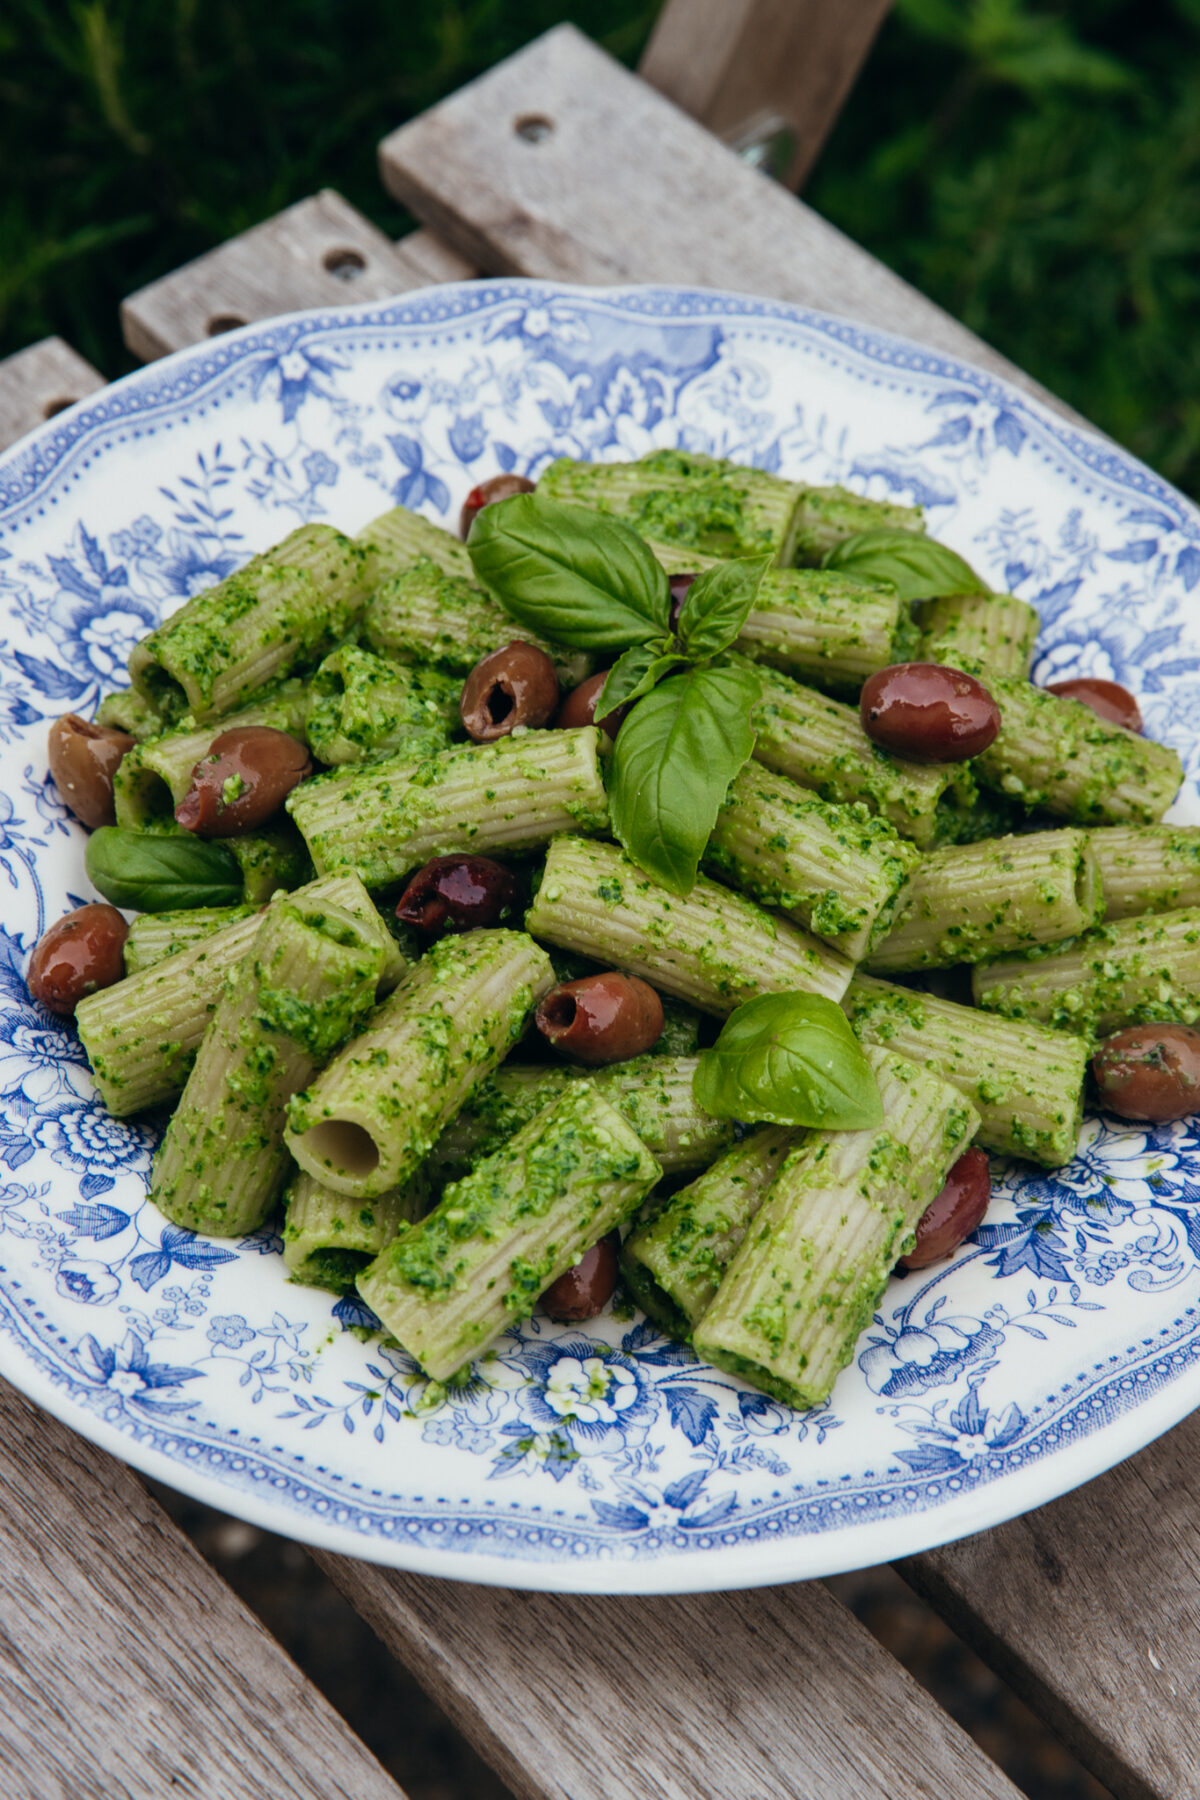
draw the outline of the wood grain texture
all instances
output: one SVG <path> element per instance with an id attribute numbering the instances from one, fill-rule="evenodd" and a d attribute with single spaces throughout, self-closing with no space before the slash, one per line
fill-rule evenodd
<path id="1" fill-rule="evenodd" d="M 0 362 L 0 451 L 74 402 L 106 385 L 103 375 L 59 337 L 48 337 Z"/>
<path id="2" fill-rule="evenodd" d="M 481 272 L 476 266 L 429 230 L 422 228 L 410 233 L 396 242 L 396 248 L 414 269 L 423 273 L 427 283 L 439 283 L 472 279 Z"/>
<path id="3" fill-rule="evenodd" d="M 563 24 L 387 137 L 380 146 L 381 171 L 389 191 L 482 270 L 598 284 L 665 281 L 744 291 L 820 307 L 907 334 L 1003 375 L 1063 413 L 1069 410 L 991 348 L 778 185 L 747 167 L 712 135 L 568 25 Z"/>
<path id="4" fill-rule="evenodd" d="M 641 77 L 726 142 L 736 145 L 753 136 L 774 118 L 786 123 L 794 137 L 790 153 L 777 172 L 787 187 L 797 187 L 811 169 L 892 3 L 887 0 L 742 0 L 666 0 L 638 69 Z"/>
<path id="5" fill-rule="evenodd" d="M 899 1563 L 897 1569 L 1049 1724 L 1120 1800 L 1200 1800 L 1200 1417 L 1199 1413 L 1117 1468 L 1049 1506 L 988 1532 Z"/>
<path id="6" fill-rule="evenodd" d="M 298 309 L 383 299 L 427 284 L 431 278 L 420 262 L 390 240 L 336 192 L 325 190 L 300 202 L 128 297 L 121 305 L 121 322 L 126 343 L 134 354 L 147 361 L 233 327 Z"/>
<path id="7" fill-rule="evenodd" d="M 404 1661 L 522 1800 L 785 1800 L 1017 1800 L 1011 1783 L 820 1584 L 719 1595 L 648 1599 L 564 1597 L 474 1587 L 398 1574 L 349 1559 L 319 1555 L 318 1560 L 392 1651 Z"/>
<path id="8" fill-rule="evenodd" d="M 4 1572 L 0 1633 L 0 1792 L 16 1800 L 254 1800 L 404 1800 L 400 1790 L 336 1713 L 173 1525 L 130 1471 L 0 1383 L 0 1568 Z"/>

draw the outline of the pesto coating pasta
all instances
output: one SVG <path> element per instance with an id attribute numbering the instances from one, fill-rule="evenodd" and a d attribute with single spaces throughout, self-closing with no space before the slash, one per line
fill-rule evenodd
<path id="1" fill-rule="evenodd" d="M 283 1140 L 287 1101 L 351 1032 L 373 1002 L 383 963 L 382 945 L 349 912 L 326 904 L 284 899 L 266 910 L 247 953 L 232 968 L 154 1162 L 149 1196 L 177 1226 L 218 1237 L 241 1236 L 258 1229 L 278 1200 L 290 1164 Z"/>
<path id="2" fill-rule="evenodd" d="M 474 578 L 466 546 L 450 532 L 406 507 L 397 506 L 377 517 L 359 532 L 355 540 L 363 555 L 365 585 L 369 591 L 422 560 L 446 574 L 470 581 Z"/>
<path id="3" fill-rule="evenodd" d="M 457 746 L 415 763 L 402 754 L 344 774 L 330 774 L 302 784 L 288 797 L 287 808 L 302 832 L 318 873 L 354 868 L 371 888 L 394 882 L 435 855 L 469 851 L 480 855 L 534 848 L 564 830 L 601 830 L 608 825 L 607 797 L 599 766 L 600 731 L 591 726 L 569 731 L 528 731 L 489 743 Z"/>
<path id="4" fill-rule="evenodd" d="M 157 708 L 135 689 L 131 687 L 104 695 L 96 709 L 95 720 L 99 725 L 125 731 L 138 743 L 160 735 L 164 727 L 164 722 Z"/>
<path id="5" fill-rule="evenodd" d="M 285 1193 L 286 1216 L 283 1237 L 283 1260 L 291 1280 L 342 1294 L 353 1293 L 357 1277 L 406 1225 L 413 1223 L 426 1210 L 430 1196 L 428 1184 L 419 1177 L 371 1200 L 351 1200 L 303 1172 L 296 1172 Z"/>
<path id="6" fill-rule="evenodd" d="M 866 1053 L 878 1081 L 885 1125 L 860 1131 L 815 1131 L 786 1159 L 692 1334 L 697 1353 L 788 1404 L 808 1408 L 827 1400 L 839 1372 L 851 1361 L 861 1333 L 871 1320 L 897 1258 L 911 1247 L 917 1223 L 975 1133 L 979 1116 L 954 1088 L 932 1071 L 893 1054 L 870 1048 Z"/>
<path id="7" fill-rule="evenodd" d="M 756 994 L 794 989 L 841 999 L 853 970 L 850 962 L 826 944 L 703 876 L 683 899 L 652 881 L 616 846 L 561 836 L 551 843 L 541 884 L 525 924 L 535 936 L 634 974 L 708 1012 L 723 1016 Z"/>
<path id="8" fill-rule="evenodd" d="M 362 549 L 330 526 L 310 522 L 215 586 L 189 601 L 132 650 L 129 665 L 133 686 L 168 719 L 190 712 L 199 722 L 215 719 L 246 703 L 258 690 L 306 662 L 312 663 L 347 633 L 359 614 L 365 595 Z"/>
<path id="9" fill-rule="evenodd" d="M 207 753 L 215 736 L 242 726 L 264 725 L 303 738 L 311 702 L 309 688 L 304 681 L 294 678 L 281 682 L 222 719 L 199 725 L 189 716 L 173 729 L 138 745 L 123 758 L 114 777 L 114 799 L 117 824 L 136 829 L 156 820 L 173 818 L 175 808 L 189 788 L 194 767 Z"/>
<path id="10" fill-rule="evenodd" d="M 703 857 L 705 869 L 767 906 L 777 909 L 855 961 L 887 933 L 905 879 L 919 862 L 918 852 L 885 821 L 871 815 L 866 806 L 829 804 L 753 760 L 733 779 Z"/>
<path id="11" fill-rule="evenodd" d="M 367 1026 L 290 1106 L 286 1143 L 300 1168 L 336 1191 L 355 1198 L 371 1199 L 411 1180 L 473 1086 L 491 1072 L 522 1035 L 531 1009 L 554 982 L 548 956 L 523 933 L 496 929 L 443 939 L 413 966 Z"/>
<path id="12" fill-rule="evenodd" d="M 1104 918 L 1110 921 L 1149 912 L 1158 912 L 1200 905 L 1200 827 L 1162 824 L 1147 826 L 1116 826 L 1090 831 L 1088 843 L 1099 867 L 1103 891 Z"/>
<path id="13" fill-rule="evenodd" d="M 425 557 L 382 583 L 370 597 L 363 612 L 363 632 L 372 649 L 404 662 L 431 663 L 436 669 L 464 678 L 482 657 L 518 638 L 549 654 L 560 683 L 569 688 L 583 679 L 595 662 L 591 655 L 562 648 L 517 625 L 492 596 L 475 583 L 468 558 L 465 575 L 452 574 Z"/>
<path id="14" fill-rule="evenodd" d="M 972 974 L 976 1005 L 1015 1020 L 1029 1020 L 1093 1040 L 1129 1025 L 1171 1020 L 1194 1025 L 1200 1018 L 1200 906 L 1106 922 L 1064 946 L 1050 946 L 982 966 Z"/>
<path id="15" fill-rule="evenodd" d="M 973 658 L 989 670 L 1021 680 L 1028 679 L 1041 622 L 1035 607 L 1009 594 L 970 594 L 935 599 L 915 609 L 922 634 L 918 659 L 957 668 L 960 657 Z"/>
<path id="16" fill-rule="evenodd" d="M 858 581 L 832 570 L 770 570 L 760 584 L 758 599 L 736 642 L 741 654 L 822 686 L 856 693 L 869 675 L 900 659 L 896 652 L 897 633 L 908 620 L 908 608 L 892 588 Z"/>
<path id="17" fill-rule="evenodd" d="M 597 1242 L 636 1210 L 661 1173 L 657 1163 L 622 1117 L 586 1083 L 574 1083 L 497 1152 L 448 1189 L 431 1214 L 399 1236 L 358 1280 L 359 1292 L 394 1337 L 434 1380 L 446 1380 L 510 1326 L 531 1314 L 541 1293 Z"/>
<path id="18" fill-rule="evenodd" d="M 868 958 L 871 969 L 886 972 L 978 962 L 1031 945 L 1062 940 L 1088 928 L 1100 915 L 1103 903 L 1099 874 L 1090 847 L 1091 834 L 1071 828 L 987 839 L 973 845 L 948 847 L 928 853 L 910 875 L 901 894 L 890 933 Z"/>
<path id="19" fill-rule="evenodd" d="M 852 982 L 843 1005 L 861 1042 L 889 1048 L 936 1071 L 970 1101 L 980 1116 L 978 1143 L 987 1150 L 1026 1158 L 1049 1167 L 1060 1167 L 1076 1154 L 1089 1049 L 1083 1039 L 1036 1024 L 991 1017 L 972 1008 L 858 974 Z"/>
<path id="20" fill-rule="evenodd" d="M 801 565 L 819 565 L 827 554 L 845 540 L 862 532 L 881 530 L 904 530 L 923 536 L 925 527 L 922 509 L 868 498 L 838 485 L 801 487 L 794 523 L 794 561 Z"/>
<path id="21" fill-rule="evenodd" d="M 304 729 L 309 747 L 321 763 L 333 766 L 360 762 L 367 758 L 397 752 L 420 759 L 448 747 L 459 724 L 458 703 L 462 682 L 433 668 L 403 665 L 349 644 L 326 656 L 311 679 L 311 704 Z"/>
<path id="22" fill-rule="evenodd" d="M 127 976 L 135 975 L 176 954 L 200 943 L 227 927 L 258 915 L 258 907 L 245 904 L 221 907 L 195 908 L 179 911 L 139 914 L 132 920 L 123 950 L 124 969 Z"/>

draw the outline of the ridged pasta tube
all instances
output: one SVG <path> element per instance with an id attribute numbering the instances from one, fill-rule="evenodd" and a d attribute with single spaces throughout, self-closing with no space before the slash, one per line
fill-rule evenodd
<path id="1" fill-rule="evenodd" d="M 1092 834 L 1069 828 L 1021 835 L 982 839 L 979 843 L 930 851 L 910 875 L 899 899 L 891 932 L 869 957 L 870 969 L 886 972 L 977 962 L 1032 945 L 1061 940 L 1088 929 L 1100 915 L 1103 903 L 1098 869 L 1090 848 Z"/>
<path id="2" fill-rule="evenodd" d="M 86 997 L 76 1009 L 76 1024 L 101 1098 L 110 1113 L 121 1117 L 169 1099 L 184 1087 L 191 1064 L 220 996 L 226 974 L 248 951 L 260 923 L 259 914 L 252 913 L 122 981 Z M 291 895 L 296 904 L 324 904 L 346 910 L 367 929 L 383 954 L 380 991 L 395 985 L 405 961 L 357 876 L 351 874 L 315 881 Z"/>
<path id="3" fill-rule="evenodd" d="M 305 681 L 288 679 L 230 715 L 199 726 L 190 717 L 175 728 L 138 745 L 122 759 L 113 781 L 117 825 L 137 828 L 159 819 L 170 819 L 190 785 L 194 766 L 206 755 L 215 736 L 242 726 L 265 725 L 303 738 L 310 705 L 310 691 Z"/>
<path id="4" fill-rule="evenodd" d="M 581 681 L 595 664 L 590 655 L 556 646 L 516 623 L 490 594 L 475 584 L 469 558 L 464 578 L 425 558 L 381 583 L 364 608 L 363 624 L 366 637 L 373 649 L 404 662 L 426 662 L 449 674 L 465 677 L 480 659 L 514 640 L 530 643 L 550 656 L 561 684 L 569 688 Z"/>
<path id="5" fill-rule="evenodd" d="M 794 562 L 803 565 L 819 565 L 828 552 L 850 537 L 866 531 L 881 530 L 902 530 L 923 536 L 926 528 L 921 508 L 872 499 L 838 485 L 801 487 L 795 518 Z"/>
<path id="6" fill-rule="evenodd" d="M 355 540 L 364 555 L 364 581 L 368 590 L 376 589 L 383 582 L 423 560 L 445 573 L 469 581 L 474 577 L 466 546 L 448 531 L 408 508 L 398 506 L 377 517 L 359 532 Z"/>
<path id="7" fill-rule="evenodd" d="M 533 935 L 634 974 L 708 1012 L 723 1016 L 756 994 L 795 989 L 841 999 L 853 966 L 834 949 L 703 876 L 683 899 L 652 881 L 614 845 L 561 836 L 550 845 L 544 875 L 526 923 Z"/>
<path id="8" fill-rule="evenodd" d="M 300 1168 L 336 1191 L 357 1198 L 373 1198 L 411 1179 L 474 1085 L 493 1070 L 522 1035 L 530 1010 L 554 982 L 549 958 L 525 933 L 494 929 L 443 939 L 413 966 L 364 1031 L 340 1053 L 307 1092 L 295 1096 L 289 1109 L 288 1146 Z"/>
<path id="9" fill-rule="evenodd" d="M 1111 921 L 1149 912 L 1158 912 L 1200 905 L 1200 827 L 1165 825 L 1117 826 L 1090 831 L 1089 843 L 1102 879 L 1105 919 Z"/>
<path id="10" fill-rule="evenodd" d="M 856 962 L 887 932 L 903 883 L 920 860 L 916 849 L 863 805 L 832 805 L 753 760 L 732 781 L 703 856 L 706 869 L 769 907 L 775 908 Z"/>
<path id="11" fill-rule="evenodd" d="M 98 724 L 123 730 L 139 743 L 162 734 L 164 723 L 158 709 L 134 688 L 130 687 L 104 695 L 97 708 L 95 718 Z"/>
<path id="12" fill-rule="evenodd" d="M 372 1200 L 353 1200 L 331 1189 L 304 1172 L 296 1172 L 285 1193 L 286 1215 L 283 1236 L 283 1259 L 291 1280 L 343 1294 L 353 1292 L 357 1277 L 404 1227 L 414 1222 L 425 1211 L 430 1196 L 428 1185 L 419 1177 Z"/>
<path id="13" fill-rule="evenodd" d="M 962 821 L 969 817 L 977 791 L 967 764 L 924 765 L 902 761 L 875 746 L 862 729 L 858 711 L 766 668 L 759 668 L 763 696 L 752 717 L 757 732 L 754 759 L 833 803 L 862 802 L 922 850 L 955 835 Z"/>
<path id="14" fill-rule="evenodd" d="M 284 676 L 300 664 L 314 662 L 350 630 L 365 599 L 362 549 L 330 526 L 310 522 L 218 584 L 188 602 L 134 648 L 128 664 L 133 685 L 168 718 L 190 712 L 198 722 L 214 719 L 246 703 L 261 687 Z"/>
<path id="15" fill-rule="evenodd" d="M 1056 1167 L 1071 1160 L 1077 1146 L 1089 1049 L 1083 1039 L 1039 1025 L 992 1017 L 977 1010 L 865 976 L 855 976 L 843 1004 L 860 1041 L 888 1048 L 934 1069 L 971 1101 L 980 1115 L 978 1141 L 984 1148 Z"/>
<path id="16" fill-rule="evenodd" d="M 867 1050 L 883 1100 L 885 1125 L 861 1131 L 815 1131 L 787 1158 L 692 1335 L 696 1353 L 790 1405 L 809 1408 L 828 1399 L 838 1373 L 851 1361 L 860 1335 L 871 1320 L 897 1258 L 911 1245 L 919 1218 L 942 1187 L 950 1167 L 970 1143 L 979 1121 L 974 1108 L 933 1072 L 893 1054 Z"/>
<path id="17" fill-rule="evenodd" d="M 125 975 L 131 976 L 142 972 L 172 956 L 203 942 L 229 926 L 257 916 L 260 910 L 251 904 L 219 907 L 199 908 L 154 914 L 143 913 L 136 916 L 130 926 L 123 953 Z"/>
<path id="18" fill-rule="evenodd" d="M 400 1235 L 358 1280 L 359 1292 L 387 1329 L 434 1380 L 446 1380 L 510 1326 L 531 1314 L 540 1295 L 593 1245 L 635 1211 L 660 1175 L 660 1167 L 625 1121 L 587 1083 L 572 1084 L 501 1149 L 447 1190 L 429 1216 Z"/>
<path id="19" fill-rule="evenodd" d="M 672 1196 L 647 1224 L 638 1226 L 624 1242 L 621 1261 L 627 1285 L 641 1309 L 671 1334 L 686 1341 L 714 1297 L 724 1273 L 787 1156 L 808 1134 L 795 1127 L 766 1125 L 732 1147 L 695 1180 Z"/>
<path id="20" fill-rule="evenodd" d="M 304 728 L 309 746 L 320 762 L 336 767 L 397 751 L 418 759 L 448 747 L 459 720 L 460 680 L 431 668 L 406 666 L 354 646 L 343 646 L 324 659 L 312 677 L 310 710 Z"/>
<path id="21" fill-rule="evenodd" d="M 344 774 L 331 774 L 300 785 L 288 798 L 288 809 L 304 837 L 318 873 L 354 868 L 369 886 L 381 886 L 397 880 L 435 855 L 468 851 L 483 854 L 531 849 L 563 831 L 604 829 L 608 821 L 607 798 L 598 762 L 600 734 L 595 726 L 566 731 L 529 731 L 486 744 L 459 745 L 416 764 L 402 754 Z"/>
<path id="22" fill-rule="evenodd" d="M 935 599 L 916 610 L 922 635 L 918 659 L 957 668 L 959 657 L 971 657 L 994 672 L 1021 680 L 1028 680 L 1041 621 L 1035 607 L 1008 594 L 969 594 Z"/>
<path id="23" fill-rule="evenodd" d="M 1013 1020 L 1030 1020 L 1064 1031 L 1081 1033 L 1085 1038 L 1102 1037 L 1125 1026 L 1160 1021 L 1197 1022 L 1200 1018 L 1200 908 L 1194 907 L 1107 922 L 1063 947 L 1050 946 L 980 967 L 972 973 L 976 1004 Z"/>
<path id="24" fill-rule="evenodd" d="M 169 1122 L 153 1166 L 150 1197 L 176 1225 L 211 1236 L 241 1236 L 258 1229 L 279 1198 L 290 1164 L 283 1140 L 287 1103 L 363 1018 L 374 1000 L 383 962 L 383 947 L 348 911 L 319 903 L 283 899 L 266 911 L 246 955 L 231 969 L 178 1105 Z"/>
<path id="25" fill-rule="evenodd" d="M 868 676 L 896 661 L 895 644 L 902 620 L 908 621 L 908 608 L 893 589 L 860 582 L 831 570 L 770 570 L 760 584 L 758 600 L 735 644 L 739 652 L 748 657 L 826 687 L 857 692 Z"/>

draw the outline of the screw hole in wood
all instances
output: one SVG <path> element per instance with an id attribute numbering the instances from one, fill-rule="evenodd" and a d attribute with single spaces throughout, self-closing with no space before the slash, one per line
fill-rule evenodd
<path id="1" fill-rule="evenodd" d="M 77 396 L 71 396 L 52 399 L 44 404 L 42 410 L 42 416 L 44 420 L 50 419 L 68 408 L 75 403 Z"/>
<path id="2" fill-rule="evenodd" d="M 326 252 L 322 259 L 323 267 L 338 279 L 348 282 L 358 279 L 366 268 L 366 259 L 359 251 L 348 248 L 335 248 Z"/>
<path id="3" fill-rule="evenodd" d="M 207 321 L 206 332 L 210 338 L 241 327 L 249 322 L 241 315 L 229 313 L 215 315 Z"/>
<path id="4" fill-rule="evenodd" d="M 554 121 L 539 113 L 519 116 L 514 123 L 515 134 L 527 142 L 536 145 L 552 134 L 555 129 Z"/>

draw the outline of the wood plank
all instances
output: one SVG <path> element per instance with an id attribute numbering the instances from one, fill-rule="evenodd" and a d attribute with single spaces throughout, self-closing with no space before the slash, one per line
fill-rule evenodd
<path id="1" fill-rule="evenodd" d="M 780 144 L 768 170 L 788 187 L 797 188 L 809 173 L 892 3 L 887 0 L 784 0 L 666 0 L 638 68 L 642 78 L 735 149 L 760 140 L 773 131 L 786 133 L 792 141 Z"/>
<path id="2" fill-rule="evenodd" d="M 167 1518 L 130 1471 L 0 1383 L 0 1565 L 4 1601 L 0 1645 L 0 1785 L 5 1795 L 40 1800 L 92 1796 L 106 1800 L 160 1800 L 166 1793 L 199 1800 L 401 1800 L 402 1792 L 319 1693 Z"/>
<path id="3" fill-rule="evenodd" d="M 755 293 L 839 312 L 912 336 L 995 371 L 1066 413 L 1037 383 L 774 182 L 753 171 L 701 127 L 567 24 L 563 24 L 387 137 L 380 146 L 381 169 L 388 189 L 440 236 L 489 273 L 516 273 L 584 283 L 681 282 Z"/>
<path id="4" fill-rule="evenodd" d="M 765 1795 L 819 1800 L 1015 1800 L 1017 1790 L 821 1584 L 679 1598 L 569 1598 L 476 1587 L 403 1575 L 342 1557 L 317 1558 L 394 1654 L 401 1657 L 521 1800 L 762 1800 Z"/>
<path id="5" fill-rule="evenodd" d="M 398 240 L 396 247 L 414 268 L 423 272 L 426 280 L 432 284 L 472 279 L 480 273 L 478 267 L 428 230 L 421 227 Z"/>
<path id="6" fill-rule="evenodd" d="M 1063 1739 L 1120 1800 L 1198 1800 L 1200 1786 L 1200 1413 L 1124 1464 L 1057 1502 L 994 1530 L 899 1563 L 898 1570 Z"/>
<path id="7" fill-rule="evenodd" d="M 391 241 L 335 191 L 325 190 L 301 201 L 128 297 L 120 308 L 125 342 L 136 355 L 147 361 L 236 326 L 299 309 L 381 299 L 427 284 L 431 278 L 422 262 Z"/>
<path id="8" fill-rule="evenodd" d="M 48 337 L 0 362 L 0 451 L 79 399 L 106 385 L 104 376 L 59 337 Z"/>

